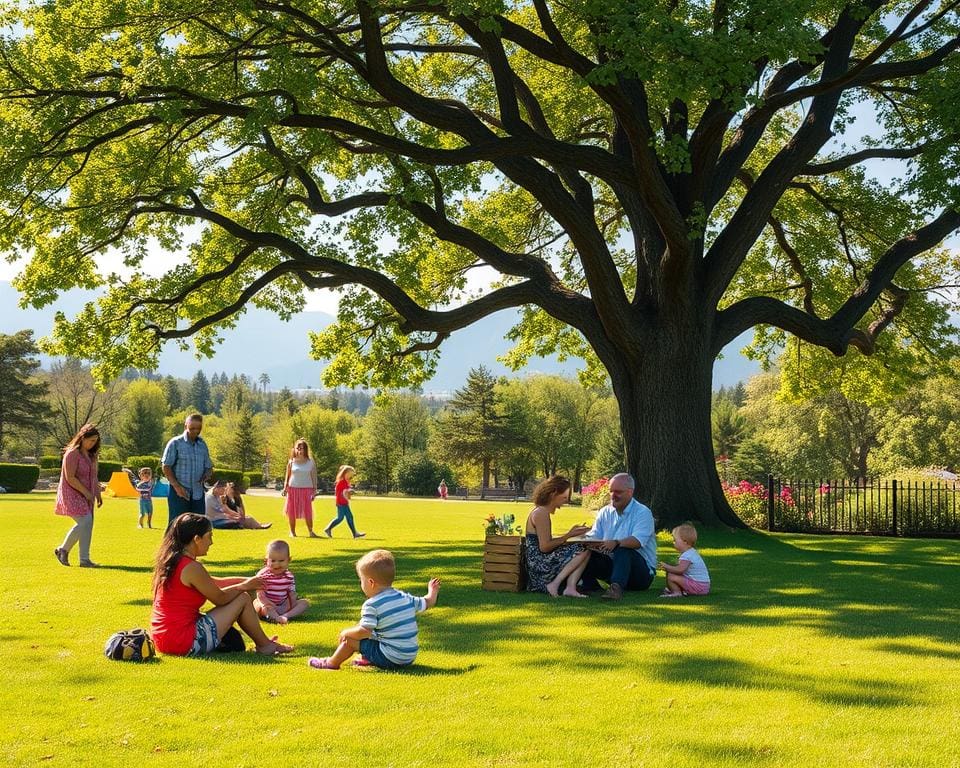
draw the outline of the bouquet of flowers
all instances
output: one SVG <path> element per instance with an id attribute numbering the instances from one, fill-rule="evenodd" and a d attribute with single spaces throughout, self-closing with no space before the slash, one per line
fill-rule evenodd
<path id="1" fill-rule="evenodd" d="M 522 534 L 522 529 L 519 525 L 514 526 L 515 520 L 515 516 L 509 513 L 505 514 L 501 517 L 496 517 L 492 512 L 484 521 L 485 531 L 486 535 L 507 535 Z"/>

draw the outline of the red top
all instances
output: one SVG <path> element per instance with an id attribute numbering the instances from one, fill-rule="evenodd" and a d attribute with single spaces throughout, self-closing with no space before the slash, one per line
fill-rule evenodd
<path id="1" fill-rule="evenodd" d="M 345 494 L 346 490 L 350 489 L 350 483 L 345 477 L 336 483 L 335 488 L 335 503 L 338 505 L 349 505 L 349 499 Z"/>
<path id="2" fill-rule="evenodd" d="M 157 650 L 163 653 L 173 655 L 186 655 L 192 647 L 196 632 L 196 623 L 200 616 L 200 608 L 207 599 L 197 590 L 182 583 L 181 576 L 183 569 L 194 561 L 189 557 L 184 555 L 177 564 L 168 582 L 160 586 L 155 596 L 151 621 L 151 634 Z"/>

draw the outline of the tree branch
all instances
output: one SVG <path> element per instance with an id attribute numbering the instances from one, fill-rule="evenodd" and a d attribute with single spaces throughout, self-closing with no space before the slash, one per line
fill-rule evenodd
<path id="1" fill-rule="evenodd" d="M 886 327 L 900 309 L 899 302 L 905 301 L 906 292 L 894 288 L 895 300 L 891 308 L 865 331 L 855 328 L 884 291 L 888 291 L 899 268 L 919 254 L 934 247 L 960 227 L 960 212 L 948 208 L 931 222 L 893 244 L 879 259 L 860 286 L 830 318 L 820 319 L 776 299 L 764 296 L 745 299 L 718 313 L 712 348 L 717 353 L 738 335 L 756 325 L 770 325 L 786 331 L 808 342 L 822 346 L 840 357 L 851 344 L 867 354 L 873 351 L 876 335 Z"/>

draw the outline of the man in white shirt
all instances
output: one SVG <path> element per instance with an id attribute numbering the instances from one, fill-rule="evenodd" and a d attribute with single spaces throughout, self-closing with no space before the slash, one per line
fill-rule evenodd
<path id="1" fill-rule="evenodd" d="M 621 600 L 624 590 L 645 590 L 649 588 L 655 575 L 657 562 L 655 524 L 651 510 L 633 498 L 635 482 L 630 474 L 620 473 L 611 478 L 609 485 L 611 503 L 599 511 L 592 529 L 586 534 L 587 538 L 597 539 L 596 543 L 587 545 L 591 552 L 584 574 L 584 586 L 595 585 L 597 577 L 610 583 L 602 599 Z"/>

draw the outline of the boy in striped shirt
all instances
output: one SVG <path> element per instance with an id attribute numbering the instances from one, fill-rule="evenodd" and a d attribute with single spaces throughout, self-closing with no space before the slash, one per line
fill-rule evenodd
<path id="1" fill-rule="evenodd" d="M 373 666 L 383 669 L 395 669 L 413 664 L 418 650 L 418 632 L 416 615 L 436 605 L 441 580 L 434 578 L 429 581 L 426 597 L 418 597 L 393 588 L 396 567 L 394 557 L 388 550 L 379 549 L 369 552 L 358 561 L 356 567 L 362 590 L 367 599 L 362 605 L 360 623 L 340 632 L 339 644 L 333 655 L 327 658 L 312 657 L 307 661 L 310 667 L 323 670 L 338 670 L 343 662 L 359 652 L 362 656 L 354 661 L 354 666 Z"/>

